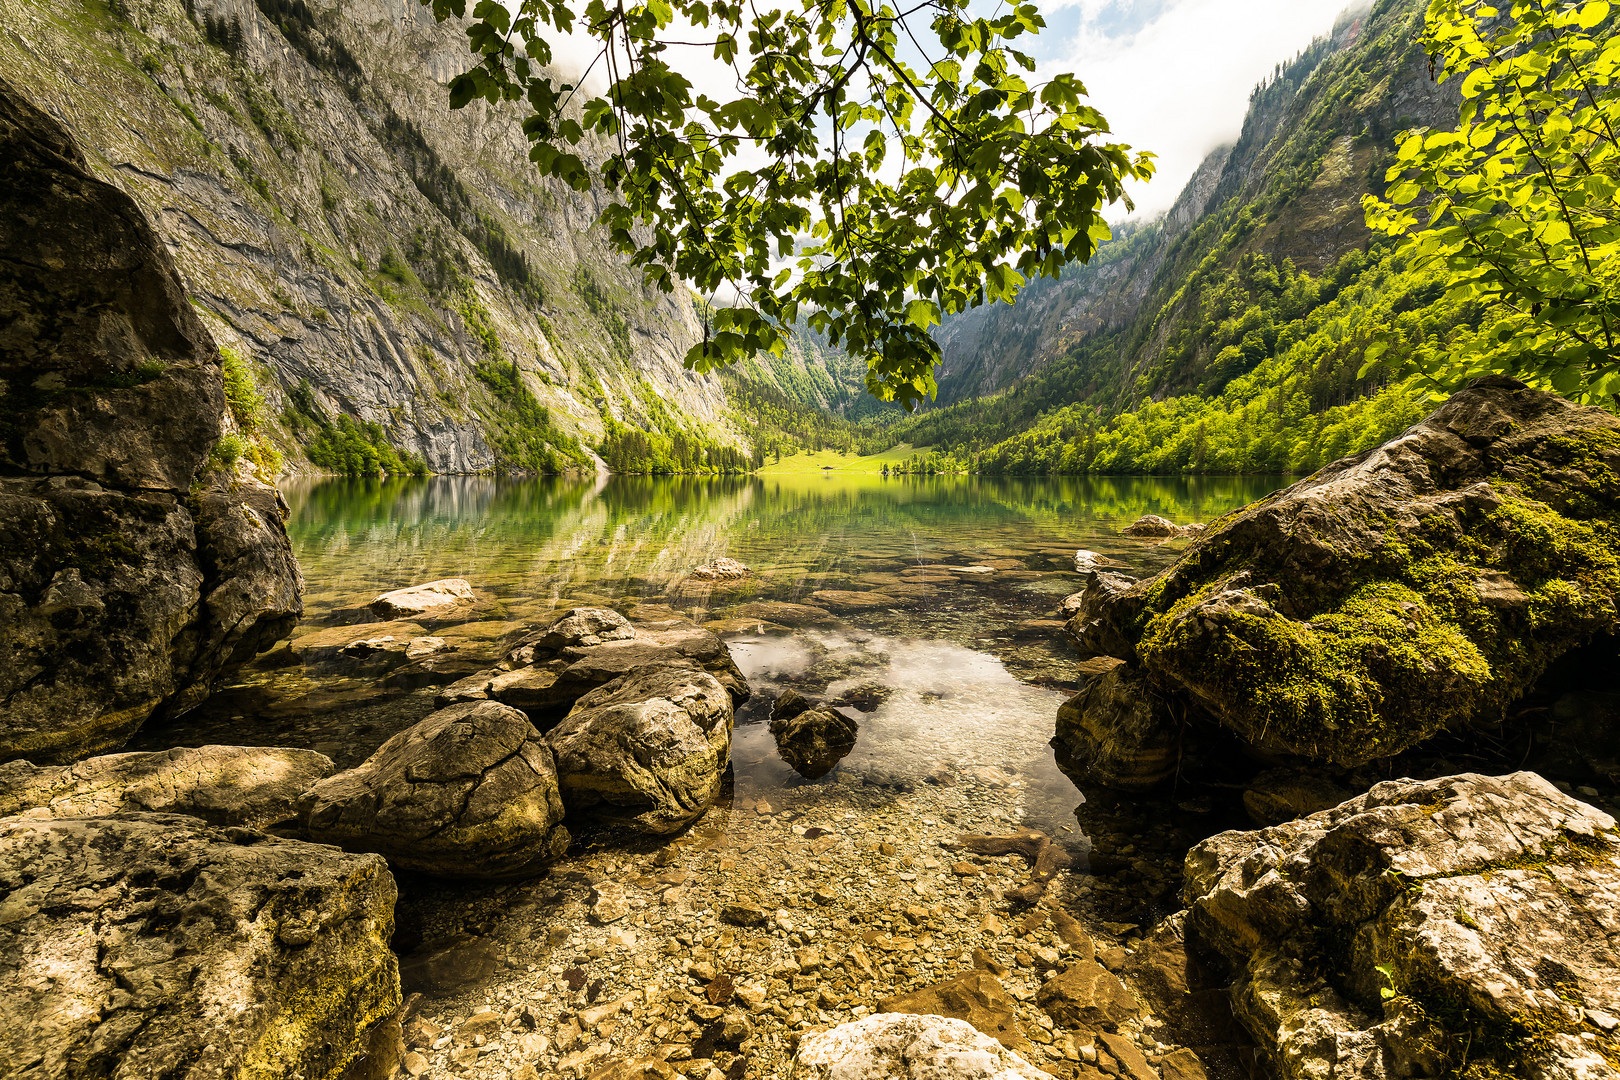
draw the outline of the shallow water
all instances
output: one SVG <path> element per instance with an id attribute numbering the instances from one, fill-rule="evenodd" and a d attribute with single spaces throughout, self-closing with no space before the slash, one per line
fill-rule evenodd
<path id="1" fill-rule="evenodd" d="M 1001 966 L 1033 1059 L 1058 1077 L 1080 1077 L 1082 1048 L 1034 1005 L 1042 965 L 1062 946 L 1039 913 L 1008 912 L 1004 892 L 1029 880 L 1023 860 L 962 855 L 955 836 L 1036 827 L 1053 836 L 1073 858 L 1046 900 L 1084 920 L 1101 947 L 1116 946 L 1175 907 L 1180 857 L 1192 840 L 1229 825 L 1214 798 L 1185 790 L 1153 803 L 1082 791 L 1056 767 L 1049 744 L 1058 707 L 1073 688 L 1076 656 L 1055 619 L 1060 599 L 1082 587 L 1073 552 L 1090 548 L 1141 574 L 1166 565 L 1184 545 L 1128 540 L 1118 530 L 1147 512 L 1181 523 L 1214 518 L 1283 484 L 1266 478 L 991 481 L 974 478 L 812 478 L 690 480 L 686 479 L 323 481 L 289 487 L 289 532 L 307 581 L 307 614 L 290 647 L 261 658 L 190 714 L 142 731 L 133 749 L 214 743 L 312 746 L 346 769 L 431 711 L 438 686 L 394 686 L 380 673 L 315 667 L 303 639 L 348 632 L 378 592 L 446 576 L 469 578 L 481 599 L 454 619 L 392 625 L 398 633 L 442 636 L 466 664 L 488 668 L 530 627 L 575 604 L 610 605 L 645 623 L 686 617 L 723 633 L 754 694 L 737 712 L 730 771 L 716 804 L 686 832 L 668 839 L 627 836 L 576 821 L 571 851 L 540 878 L 516 883 L 441 881 L 400 873 L 395 937 L 406 992 L 422 991 L 413 1046 L 430 1074 L 496 1080 L 588 1075 L 599 1061 L 656 1053 L 690 1077 L 750 1079 L 785 1075 L 797 1037 L 871 1011 L 880 999 L 952 976 L 985 958 Z M 809 783 L 782 763 L 765 721 L 778 694 L 790 689 L 838 708 L 860 724 L 856 747 L 827 777 Z M 757 992 L 745 1009 L 752 1035 L 733 1052 L 706 1043 L 714 1015 L 710 968 Z M 753 600 L 825 605 L 843 612 L 823 626 L 789 630 L 735 617 Z M 697 582 L 690 569 L 721 556 L 741 560 L 754 572 L 738 583 Z M 766 926 L 725 926 L 718 913 L 737 903 L 770 913 Z M 458 1034 L 467 1017 L 490 1008 L 503 1019 L 488 1039 Z M 629 913 L 605 921 L 592 903 L 602 886 L 618 890 Z M 1237 1080 L 1235 1065 L 1205 1056 L 1213 1080 Z M 1135 1035 L 1144 1049 L 1179 1041 L 1173 1031 Z"/>

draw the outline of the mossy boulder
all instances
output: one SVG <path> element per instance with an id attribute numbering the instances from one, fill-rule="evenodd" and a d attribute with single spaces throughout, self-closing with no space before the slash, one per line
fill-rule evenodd
<path id="1" fill-rule="evenodd" d="M 1220 833 L 1191 849 L 1184 868 L 1188 947 L 1229 984 L 1234 1013 L 1255 1039 L 1272 1075 L 1288 1080 L 1459 1076 L 1471 1079 L 1612 1076 L 1620 1060 L 1620 953 L 1620 835 L 1613 817 L 1565 795 L 1536 774 L 1524 772 L 1498 777 L 1467 774 L 1425 781 L 1391 780 L 1328 810 L 1259 831 Z"/>
<path id="2" fill-rule="evenodd" d="M 390 948 L 397 888 L 382 859 L 169 814 L 124 813 L 114 817 L 0 819 L 0 1075 L 30 1080 L 138 1076 L 191 1080 L 282 1077 L 332 1080 L 365 1051 L 369 1033 L 401 1003 L 397 964 Z"/>
<path id="3" fill-rule="evenodd" d="M 1098 573 L 1069 628 L 1086 654 L 1117 656 L 1131 666 L 1114 678 L 1141 678 L 1160 719 L 1137 738 L 1183 722 L 1213 722 L 1262 752 L 1352 767 L 1404 751 L 1440 731 L 1502 716 L 1559 655 L 1620 624 L 1620 419 L 1498 377 L 1476 381 L 1402 436 L 1215 521 L 1175 564 L 1150 580 L 1131 583 Z M 1107 718 L 1058 733 L 1081 742 Z"/>
<path id="4" fill-rule="evenodd" d="M 228 428 L 220 353 L 193 308 L 163 242 L 127 194 L 95 177 L 69 132 L 0 79 L 0 758 L 57 763 L 120 747 L 150 715 L 194 705 L 220 673 L 289 633 L 301 612 L 302 582 L 285 533 L 286 507 L 274 489 L 211 458 Z"/>

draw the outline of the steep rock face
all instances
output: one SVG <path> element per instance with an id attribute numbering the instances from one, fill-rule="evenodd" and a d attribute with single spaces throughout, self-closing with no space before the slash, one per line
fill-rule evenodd
<path id="1" fill-rule="evenodd" d="M 121 185 L 157 223 L 215 335 L 250 356 L 268 400 L 266 429 L 293 468 L 311 468 L 301 450 L 349 417 L 381 428 L 359 435 L 418 455 L 436 472 L 468 472 L 509 464 L 536 465 L 564 434 L 595 442 L 607 417 L 650 425 L 662 415 L 728 439 L 720 381 L 683 370 L 680 360 L 700 331 L 689 300 L 650 291 L 591 227 L 602 197 L 539 181 L 515 109 L 476 104 L 451 112 L 444 83 L 470 65 L 461 25 L 438 23 L 414 0 L 313 0 L 295 5 L 247 0 L 128 0 L 112 8 L 93 0 L 0 0 L 0 64 L 19 86 L 72 127 L 100 176 Z"/>
<path id="2" fill-rule="evenodd" d="M 1620 835 L 1612 818 L 1559 792 L 1533 772 L 1497 777 L 1468 774 L 1428 781 L 1390 780 L 1332 809 L 1258 832 L 1219 834 L 1189 851 L 1185 869 L 1188 943 L 1231 973 L 1234 1008 L 1277 1074 L 1290 1080 L 1438 1076 L 1596 1077 L 1613 1075 L 1620 1049 L 1615 1017 L 1620 1016 Z"/>
<path id="3" fill-rule="evenodd" d="M 1084 652 L 1127 661 L 1108 677 L 1125 683 L 1144 676 L 1156 723 L 1144 722 L 1140 709 L 1111 708 L 1117 696 L 1089 690 L 1077 698 L 1058 739 L 1077 747 L 1103 783 L 1128 777 L 1133 750 L 1161 744 L 1180 716 L 1206 717 L 1264 753 L 1297 756 L 1349 767 L 1401 752 L 1442 730 L 1501 714 L 1558 656 L 1620 622 L 1620 419 L 1500 377 L 1479 380 L 1396 440 L 1345 460 L 1217 522 L 1166 572 L 1125 588 L 1117 575 L 1096 574 L 1070 629 Z"/>
<path id="4" fill-rule="evenodd" d="M 1128 224 L 1086 265 L 1069 269 L 1059 281 L 1036 281 L 1020 295 L 1017 306 L 987 305 L 946 319 L 938 331 L 944 357 L 937 375 L 945 403 L 997 391 L 1103 334 L 1121 332 L 1116 345 L 1068 374 L 1065 402 L 1098 394 L 1106 405 L 1148 371 L 1155 395 L 1165 392 L 1165 373 L 1154 370 L 1176 329 L 1198 300 L 1185 286 L 1205 257 L 1217 260 L 1217 274 L 1250 252 L 1291 260 L 1301 269 L 1317 274 L 1368 240 L 1359 199 L 1381 179 L 1390 137 L 1404 127 L 1454 125 L 1459 101 L 1455 83 L 1435 86 L 1412 33 L 1425 5 L 1412 0 L 1389 4 L 1352 6 L 1332 30 L 1255 90 L 1237 142 L 1211 152 L 1163 217 L 1146 225 Z M 1230 232 L 1245 212 L 1245 224 Z"/>
<path id="5" fill-rule="evenodd" d="M 387 945 L 393 928 L 394 883 L 380 858 L 269 837 L 243 828 L 218 829 L 180 815 L 130 814 L 112 818 L 0 820 L 0 1074 L 19 1080 L 53 1080 L 91 1076 L 161 1076 L 192 1080 L 274 1076 L 329 1080 L 360 1054 L 367 1030 L 395 1010 L 400 999 L 396 960 Z"/>
<path id="6" fill-rule="evenodd" d="M 94 178 L 67 132 L 0 80 L 0 664 L 0 759 L 66 760 L 119 745 L 157 709 L 184 707 L 221 671 L 289 633 L 301 611 L 301 581 L 284 530 L 285 509 L 277 493 L 248 474 L 208 465 L 226 422 L 219 353 L 190 305 L 169 257 L 139 209 L 119 190 Z"/>

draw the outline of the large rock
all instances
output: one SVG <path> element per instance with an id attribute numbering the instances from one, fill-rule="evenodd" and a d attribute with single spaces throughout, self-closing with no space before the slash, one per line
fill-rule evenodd
<path id="1" fill-rule="evenodd" d="M 1614 537 L 1620 514 L 1620 418 L 1501 378 L 1480 379 L 1399 438 L 1357 457 L 1345 459 L 1216 523 L 1168 570 L 1143 583 L 1097 572 L 1071 628 L 1084 654 L 1116 656 L 1132 665 L 1117 678 L 1144 680 L 1157 691 L 1157 721 L 1142 738 L 1157 739 L 1183 716 L 1222 725 L 1259 751 L 1351 767 L 1396 754 L 1446 729 L 1498 718 L 1562 653 L 1620 624 L 1620 555 Z M 1076 731 L 1120 729 L 1105 717 Z"/>
<path id="2" fill-rule="evenodd" d="M 570 609 L 547 626 L 521 639 L 510 651 L 509 658 L 513 663 L 528 664 L 555 656 L 564 648 L 596 646 L 606 641 L 628 640 L 636 637 L 636 630 L 625 617 L 612 609 L 585 607 Z"/>
<path id="3" fill-rule="evenodd" d="M 181 813 L 215 824 L 263 827 L 295 818 L 298 798 L 312 785 L 332 773 L 332 760 L 309 749 L 208 746 L 159 752 L 104 755 L 66 766 L 36 767 L 24 759 L 0 765 L 0 818 L 30 811 L 38 817 L 95 817 L 134 811 Z"/>
<path id="4" fill-rule="evenodd" d="M 1016 1004 L 1000 982 L 987 971 L 973 971 L 914 991 L 879 1000 L 878 1012 L 943 1016 L 963 1020 L 981 1033 L 995 1039 L 1010 1050 L 1028 1054 L 1032 1049 L 1017 1022 Z"/>
<path id="5" fill-rule="evenodd" d="M 730 694 L 713 676 L 692 666 L 666 664 L 635 670 L 583 695 L 563 722 L 545 736 L 554 756 L 563 798 L 570 811 L 585 811 L 653 834 L 676 831 L 704 812 L 716 797 L 729 762 L 733 715 Z"/>
<path id="6" fill-rule="evenodd" d="M 895 1013 L 879 1013 L 803 1037 L 792 1065 L 792 1080 L 1049 1080 L 1049 1074 L 1038 1070 L 1023 1057 L 963 1021 L 942 1016 Z"/>
<path id="7" fill-rule="evenodd" d="M 1052 744 L 1059 767 L 1078 780 L 1100 780 L 1119 790 L 1143 790 L 1157 785 L 1172 776 L 1178 764 L 1179 733 L 1176 727 L 1163 722 L 1162 710 L 1153 689 L 1140 671 L 1112 658 L 1090 662 L 1079 692 L 1059 707 Z"/>
<path id="8" fill-rule="evenodd" d="M 1185 864 L 1188 944 L 1231 973 L 1234 1009 L 1283 1078 L 1467 1076 L 1612 1077 L 1620 1050 L 1620 836 L 1613 818 L 1558 791 L 1534 773 L 1496 777 L 1467 774 L 1428 781 L 1392 780 L 1329 810 L 1257 832 L 1224 832 L 1191 849 Z"/>
<path id="9" fill-rule="evenodd" d="M 299 1077 L 328 1080 L 362 1052 L 367 1030 L 394 1012 L 400 997 L 395 958 L 389 949 L 396 887 L 382 860 L 235 828 L 220 829 L 183 816 L 132 814 L 111 818 L 0 821 L 0 1075 L 25 1080 L 139 1076 L 199 1080 L 227 1077 Z"/>
<path id="10" fill-rule="evenodd" d="M 408 618 L 448 607 L 472 602 L 476 597 L 471 584 L 462 578 L 446 578 L 390 591 L 379 595 L 369 604 L 369 609 L 381 618 L 390 620 Z"/>
<path id="11" fill-rule="evenodd" d="M 522 713 L 497 702 L 479 701 L 444 708 L 390 739 L 361 765 L 315 784 L 299 802 L 305 828 L 312 838 L 351 850 L 381 853 L 392 865 L 446 877 L 507 878 L 534 872 L 564 852 L 568 842 L 551 750 Z"/>
<path id="12" fill-rule="evenodd" d="M 218 350 L 194 312 L 164 246 L 128 196 L 94 177 L 66 131 L 0 81 L 0 582 L 0 756 L 55 763 L 118 747 L 155 711 L 192 705 L 220 672 L 289 633 L 301 612 L 301 582 L 284 530 L 286 509 L 278 494 L 241 469 L 209 467 L 210 453 L 225 432 L 225 402 Z"/>
<path id="13" fill-rule="evenodd" d="M 855 721 L 834 710 L 822 708 L 806 710 L 782 717 L 773 717 L 769 726 L 783 761 L 807 779 L 814 780 L 822 778 L 853 750 L 858 737 L 858 725 Z"/>

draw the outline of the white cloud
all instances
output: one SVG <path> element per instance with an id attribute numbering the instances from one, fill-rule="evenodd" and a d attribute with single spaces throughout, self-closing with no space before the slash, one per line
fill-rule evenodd
<path id="1" fill-rule="evenodd" d="M 1239 136 L 1251 90 L 1281 61 L 1288 60 L 1318 36 L 1327 34 L 1348 0 L 1070 0 L 1046 11 L 1053 28 L 1078 22 L 1077 31 L 1067 43 L 1047 42 L 1041 66 L 1044 71 L 1071 70 L 1087 86 L 1092 104 L 1105 115 L 1119 141 L 1158 154 L 1156 179 L 1131 191 L 1139 216 L 1151 216 L 1168 209 L 1208 151 Z"/>

